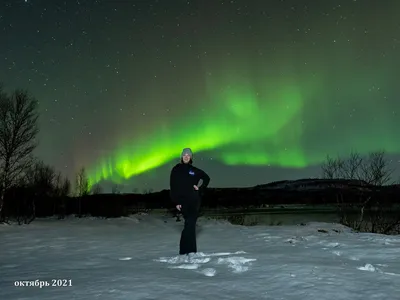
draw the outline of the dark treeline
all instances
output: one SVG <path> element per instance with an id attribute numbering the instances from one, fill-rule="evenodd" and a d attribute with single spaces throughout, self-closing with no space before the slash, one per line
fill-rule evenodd
<path id="1" fill-rule="evenodd" d="M 363 206 L 364 210 L 394 211 L 400 204 L 400 189 L 398 185 L 380 186 L 370 185 L 362 181 L 342 180 L 337 180 L 307 179 L 309 180 L 286 181 L 248 188 L 209 188 L 202 201 L 202 210 L 217 210 L 221 212 L 231 209 L 241 209 L 245 211 L 251 209 L 268 209 L 279 208 L 294 204 L 314 206 L 330 205 L 339 206 L 346 210 L 356 210 Z M 48 192 L 39 193 L 25 188 L 16 187 L 10 190 L 4 209 L 4 214 L 11 218 L 20 220 L 24 222 L 28 222 L 36 217 L 45 217 L 56 216 L 60 218 L 70 215 L 104 217 L 109 218 L 125 216 L 140 212 L 147 212 L 154 209 L 164 209 L 172 213 L 176 212 L 174 206 L 169 197 L 169 191 L 165 190 L 158 192 L 143 194 L 88 194 L 74 197 Z"/>
<path id="2" fill-rule="evenodd" d="M 21 89 L 9 94 L 4 93 L 0 85 L 0 223 L 16 219 L 20 224 L 33 222 L 34 218 L 56 216 L 61 219 L 68 215 L 106 217 L 119 217 L 154 209 L 165 209 L 173 214 L 177 212 L 169 197 L 169 191 L 140 194 L 120 194 L 116 187 L 111 194 L 102 194 L 100 185 L 90 186 L 83 166 L 76 175 L 74 185 L 58 171 L 32 155 L 37 146 L 38 122 L 39 116 L 37 100 Z M 388 212 L 397 210 L 400 202 L 399 186 L 390 181 L 393 170 L 388 167 L 384 152 L 380 151 L 365 157 L 353 152 L 346 159 L 328 157 L 322 168 L 322 179 L 316 179 L 276 182 L 250 188 L 211 188 L 206 191 L 202 205 L 203 211 L 209 209 L 224 211 L 228 209 L 241 209 L 244 213 L 250 209 L 265 209 L 278 208 L 288 204 L 299 204 L 315 206 L 322 205 L 334 205 L 341 217 L 341 223 L 357 230 L 386 233 L 392 233 L 400 229 L 400 213 L 396 219 L 387 219 Z M 348 211 L 358 211 L 358 220 L 349 220 Z M 366 211 L 370 212 L 367 218 Z"/>

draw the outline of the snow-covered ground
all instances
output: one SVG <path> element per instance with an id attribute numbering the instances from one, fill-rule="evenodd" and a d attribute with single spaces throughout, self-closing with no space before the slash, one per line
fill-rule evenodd
<path id="1" fill-rule="evenodd" d="M 117 219 L 71 218 L 64 220 L 38 220 L 27 226 L 9 225 L 0 225 L 0 299 L 14 300 L 33 299 L 45 300 L 50 299 L 171 299 L 176 300 L 207 299 L 272 299 L 276 300 L 331 299 L 355 300 L 380 299 L 396 300 L 400 297 L 400 237 L 353 233 L 348 229 L 337 224 L 313 223 L 303 226 L 261 226 L 247 227 L 231 225 L 227 222 L 201 219 L 199 223 L 198 244 L 200 253 L 186 260 L 177 256 L 179 238 L 182 224 L 169 217 L 144 215 Z M 48 282 L 50 286 L 17 286 L 29 282 L 41 283 Z"/>

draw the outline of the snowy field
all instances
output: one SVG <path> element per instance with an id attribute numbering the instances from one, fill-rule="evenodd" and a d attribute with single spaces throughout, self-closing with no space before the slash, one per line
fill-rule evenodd
<path id="1" fill-rule="evenodd" d="M 27 226 L 9 225 L 0 225 L 0 299 L 14 300 L 33 299 L 110 299 L 163 299 L 184 300 L 199 299 L 271 299 L 275 300 L 334 299 L 352 300 L 383 299 L 393 300 L 400 299 L 400 237 L 369 234 L 357 234 L 340 225 L 323 223 L 312 223 L 305 226 L 263 226 L 245 227 L 232 225 L 227 222 L 201 219 L 199 223 L 198 244 L 200 253 L 188 259 L 183 259 L 177 256 L 179 238 L 182 224 L 169 217 L 143 215 L 126 218 L 104 220 L 91 218 L 83 219 L 71 218 L 64 220 L 37 220 Z M 18 286 L 20 282 L 48 282 L 50 286 Z"/>

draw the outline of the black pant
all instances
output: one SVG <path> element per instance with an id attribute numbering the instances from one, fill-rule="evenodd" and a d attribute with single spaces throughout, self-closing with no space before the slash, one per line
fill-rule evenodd
<path id="1" fill-rule="evenodd" d="M 182 204 L 182 212 L 184 219 L 184 227 L 181 234 L 180 245 L 180 249 L 179 254 L 183 255 L 184 254 L 193 253 L 197 252 L 196 231 L 196 225 L 198 217 L 199 210 L 200 204 L 200 199 L 191 199 L 186 203 Z"/>

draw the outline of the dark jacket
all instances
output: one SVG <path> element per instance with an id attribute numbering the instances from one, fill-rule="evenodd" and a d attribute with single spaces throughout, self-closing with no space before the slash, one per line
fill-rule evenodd
<path id="1" fill-rule="evenodd" d="M 199 197 L 203 195 L 205 190 L 209 184 L 211 178 L 204 171 L 189 164 L 180 163 L 175 165 L 171 171 L 170 178 L 170 196 L 172 201 L 177 205 L 181 205 L 190 200 Z M 202 183 L 198 190 L 195 190 L 193 186 L 198 185 L 200 180 L 202 180 Z"/>

